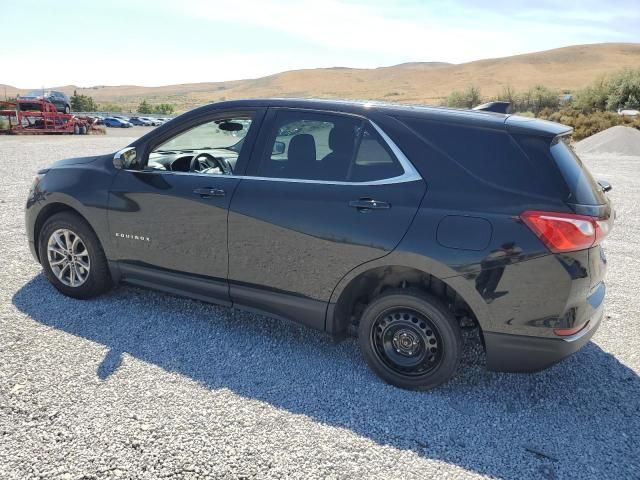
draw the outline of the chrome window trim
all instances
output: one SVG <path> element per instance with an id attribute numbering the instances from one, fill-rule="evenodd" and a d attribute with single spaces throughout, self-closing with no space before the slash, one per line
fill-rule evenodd
<path id="1" fill-rule="evenodd" d="M 303 179 L 236 175 L 213 174 L 190 172 L 177 172 L 166 170 L 142 170 L 142 172 L 149 173 L 153 173 L 183 175 L 188 175 L 211 178 L 230 178 L 263 181 L 269 181 L 310 184 L 331 185 L 368 186 L 383 185 L 387 185 L 412 182 L 422 180 L 421 176 L 406 156 L 390 137 L 373 121 L 366 120 L 371 124 L 391 150 L 405 172 L 399 176 L 371 181 L 358 182 Z"/>

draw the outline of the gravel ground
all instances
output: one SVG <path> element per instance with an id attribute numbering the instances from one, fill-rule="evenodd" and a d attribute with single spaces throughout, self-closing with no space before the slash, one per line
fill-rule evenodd
<path id="1" fill-rule="evenodd" d="M 113 136 L 0 138 L 0 236 L 2 271 L 0 287 L 0 479 L 49 478 L 72 479 L 109 478 L 497 478 L 640 478 L 640 329 L 639 316 L 640 158 L 611 157 L 587 160 L 593 171 L 615 185 L 611 194 L 618 207 L 617 225 L 607 244 L 609 260 L 607 318 L 590 345 L 566 361 L 542 373 L 529 375 L 500 374 L 484 371 L 482 355 L 472 337 L 466 340 L 471 348 L 456 379 L 438 390 L 424 393 L 406 392 L 381 383 L 365 366 L 352 339 L 336 345 L 324 335 L 296 325 L 140 289 L 121 287 L 98 299 L 84 302 L 65 298 L 48 285 L 28 250 L 23 224 L 23 204 L 34 173 L 54 159 L 113 151 L 129 143 L 129 137 Z"/>

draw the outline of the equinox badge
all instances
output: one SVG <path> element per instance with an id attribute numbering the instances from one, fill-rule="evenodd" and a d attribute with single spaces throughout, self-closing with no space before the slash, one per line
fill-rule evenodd
<path id="1" fill-rule="evenodd" d="M 114 236 L 126 239 L 137 240 L 141 241 L 150 242 L 150 238 L 146 236 L 142 235 L 126 234 L 116 232 Z"/>

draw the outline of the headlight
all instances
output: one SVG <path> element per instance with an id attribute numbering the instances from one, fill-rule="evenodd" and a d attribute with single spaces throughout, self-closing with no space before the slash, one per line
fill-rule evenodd
<path id="1" fill-rule="evenodd" d="M 34 179 L 30 188 L 30 193 L 33 193 L 37 191 L 40 183 L 48 171 L 48 169 L 46 169 L 38 171 Z"/>

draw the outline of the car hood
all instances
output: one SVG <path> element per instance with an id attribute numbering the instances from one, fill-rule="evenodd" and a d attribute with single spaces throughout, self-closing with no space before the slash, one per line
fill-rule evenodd
<path id="1" fill-rule="evenodd" d="M 78 157 L 59 160 L 51 164 L 49 168 L 58 168 L 67 166 L 71 165 L 84 164 L 92 163 L 98 159 L 104 157 L 104 155 L 99 155 L 97 156 Z"/>

